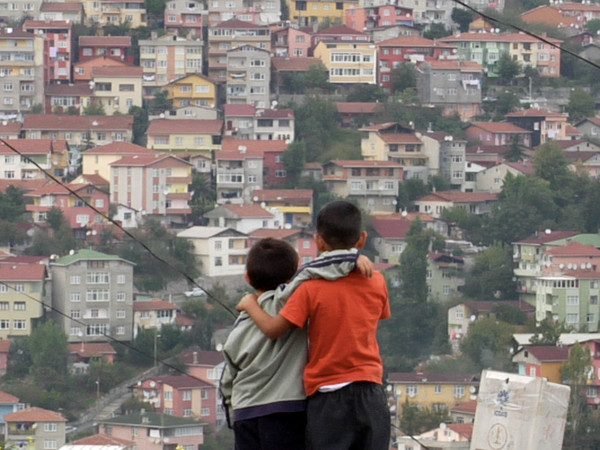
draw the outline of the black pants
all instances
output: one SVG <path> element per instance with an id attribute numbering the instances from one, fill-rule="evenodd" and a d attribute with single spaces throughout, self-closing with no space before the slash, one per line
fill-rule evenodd
<path id="1" fill-rule="evenodd" d="M 278 413 L 251 419 L 236 421 L 233 426 L 235 438 L 235 450 L 305 450 L 306 447 L 305 442 L 306 412 L 295 412 L 293 413 Z"/>
<path id="2" fill-rule="evenodd" d="M 307 431 L 308 447 L 312 450 L 390 450 L 390 415 L 385 394 L 382 386 L 368 382 L 355 382 L 341 389 L 327 393 L 316 393 L 308 398 L 307 409 Z"/>

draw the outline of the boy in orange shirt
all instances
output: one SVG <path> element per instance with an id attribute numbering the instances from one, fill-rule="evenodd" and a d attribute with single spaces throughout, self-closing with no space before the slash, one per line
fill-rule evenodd
<path id="1" fill-rule="evenodd" d="M 376 338 L 379 321 L 390 316 L 390 310 L 387 289 L 383 276 L 376 271 L 370 279 L 355 273 L 333 281 L 319 279 L 306 281 L 300 285 L 277 316 L 273 317 L 261 309 L 254 295 L 247 295 L 239 303 L 238 310 L 247 312 L 266 336 L 275 339 L 294 327 L 303 328 L 308 324 L 309 359 L 304 372 L 304 383 L 307 396 L 307 438 L 309 447 L 318 450 L 338 450 L 349 449 L 388 450 L 390 437 L 390 417 L 385 394 L 382 387 L 383 367 Z M 318 213 L 316 242 L 320 252 L 363 247 L 368 233 L 362 230 L 361 210 L 347 201 L 332 201 Z"/>

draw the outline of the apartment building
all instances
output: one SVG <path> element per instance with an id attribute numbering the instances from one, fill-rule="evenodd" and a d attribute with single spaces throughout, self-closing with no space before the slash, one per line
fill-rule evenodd
<path id="1" fill-rule="evenodd" d="M 399 184 L 403 178 L 403 165 L 393 162 L 385 161 L 338 160 L 333 160 L 323 165 L 323 181 L 327 187 L 327 191 L 340 197 L 356 200 L 363 209 L 370 214 L 377 213 L 390 213 L 396 210 L 396 200 Z"/>
<path id="2" fill-rule="evenodd" d="M 53 307 L 64 313 L 55 317 L 55 321 L 67 335 L 68 342 L 105 342 L 110 340 L 129 341 L 133 340 L 133 263 L 116 256 L 87 249 L 82 249 L 51 261 L 49 267 L 52 278 Z"/>
<path id="3" fill-rule="evenodd" d="M 119 160 L 124 156 L 141 155 L 153 155 L 157 154 L 154 150 L 131 143 L 125 142 L 114 142 L 86 150 L 82 155 L 82 175 L 98 175 L 108 183 L 110 179 L 110 164 Z"/>
<path id="4" fill-rule="evenodd" d="M 43 77 L 49 83 L 68 83 L 72 81 L 72 77 L 71 68 L 74 57 L 74 46 L 73 23 L 65 20 L 60 21 L 26 20 L 23 26 L 23 30 L 37 35 L 41 35 L 45 37 L 43 64 L 45 72 Z"/>
<path id="5" fill-rule="evenodd" d="M 371 84 L 377 84 L 377 47 L 373 44 L 369 42 L 343 42 L 320 40 L 314 50 L 314 57 L 318 58 L 323 62 L 329 73 L 329 82 L 336 84 L 354 84 L 358 83 Z"/>
<path id="6" fill-rule="evenodd" d="M 66 441 L 65 427 L 68 420 L 60 414 L 52 411 L 36 407 L 31 407 L 19 411 L 7 414 L 3 417 L 6 424 L 6 430 L 4 436 L 4 441 L 6 448 L 26 448 L 57 449 L 64 445 Z"/>
<path id="7" fill-rule="evenodd" d="M 85 20 L 85 15 L 83 5 L 78 2 L 42 2 L 39 11 L 39 19 L 43 21 L 63 21 L 70 22 L 74 24 L 82 24 Z"/>
<path id="8" fill-rule="evenodd" d="M 168 34 L 158 37 L 155 32 L 149 40 L 139 40 L 140 52 L 140 65 L 143 71 L 144 80 L 143 84 L 145 96 L 151 96 L 156 91 L 165 88 L 168 84 L 188 75 L 202 73 L 203 47 L 202 35 L 195 35 L 189 38 L 181 37 L 176 34 Z"/>
<path id="9" fill-rule="evenodd" d="M 192 194 L 189 190 L 192 180 L 192 165 L 188 162 L 169 154 L 156 153 L 152 155 L 135 155 L 125 156 L 117 161 L 110 164 L 110 189 L 112 202 L 130 207 L 149 217 L 154 217 L 166 226 L 172 223 L 185 224 L 191 211 L 189 204 Z"/>
<path id="10" fill-rule="evenodd" d="M 225 104 L 223 108 L 225 124 L 225 135 L 240 140 L 282 140 L 288 142 L 294 142 L 295 117 L 293 109 L 283 108 L 279 109 L 265 108 L 259 108 L 252 105 L 243 104 Z"/>
<path id="11" fill-rule="evenodd" d="M 203 2 L 194 0 L 170 0 L 166 2 L 164 13 L 164 22 L 165 28 L 168 34 L 175 34 L 181 36 L 187 36 L 192 39 L 201 38 L 203 34 L 204 20 L 208 12 Z"/>
<path id="12" fill-rule="evenodd" d="M 415 133 L 416 137 L 423 143 L 423 151 L 428 157 L 428 165 L 431 174 L 440 174 L 446 179 L 450 181 L 452 188 L 462 191 L 466 191 L 469 189 L 467 185 L 466 156 L 466 145 L 467 141 L 453 138 L 453 136 L 445 132 L 439 131 L 433 131 L 429 129 L 425 131 L 419 131 Z"/>
<path id="13" fill-rule="evenodd" d="M 107 115 L 127 115 L 132 106 L 138 107 L 142 107 L 143 94 L 142 89 L 142 78 L 143 72 L 141 68 L 133 66 L 117 67 L 119 66 L 110 66 L 106 67 L 94 67 L 91 72 L 92 78 L 90 85 L 93 91 L 93 101 L 103 106 L 104 110 Z"/>
<path id="14" fill-rule="evenodd" d="M 41 262 L 30 263 L 10 261 L 0 262 L 0 309 L 2 313 L 0 320 L 0 339 L 10 339 L 29 336 L 36 322 L 44 316 L 44 305 L 51 306 L 45 297 L 45 282 L 47 278 L 47 269 L 45 264 Z"/>
<path id="15" fill-rule="evenodd" d="M 227 59 L 228 51 L 238 47 L 247 45 L 270 52 L 271 48 L 271 32 L 268 26 L 263 26 L 233 18 L 222 22 L 210 27 L 208 31 L 208 74 L 209 78 L 219 83 L 224 83 L 227 79 Z"/>
<path id="16" fill-rule="evenodd" d="M 297 0 L 289 2 L 289 18 L 301 26 L 315 26 L 327 20 L 330 23 L 343 23 L 346 10 L 359 7 L 359 0 L 353 0 L 332 1 L 326 0 Z"/>
<path id="17" fill-rule="evenodd" d="M 104 56 L 132 65 L 134 61 L 133 53 L 131 51 L 132 43 L 131 36 L 79 36 L 79 62 L 83 62 L 99 56 Z M 101 2 L 93 2 L 99 5 Z"/>
<path id="18" fill-rule="evenodd" d="M 0 158 L 3 163 L 0 172 L 0 179 L 13 180 L 48 179 L 47 173 L 56 176 L 60 178 L 66 175 L 68 171 L 68 146 L 65 141 L 55 141 L 48 139 L 8 139 L 4 142 L 0 143 Z"/>
<path id="19" fill-rule="evenodd" d="M 221 145 L 223 124 L 223 120 L 179 119 L 154 119 L 150 124 L 147 131 L 148 147 L 158 151 L 167 152 L 177 155 L 189 154 L 192 155 L 199 155 L 212 159 L 215 153 L 221 149 Z"/>
<path id="20" fill-rule="evenodd" d="M 271 0 L 257 0 L 250 2 L 243 0 L 212 0 L 208 6 L 208 26 L 211 28 L 217 26 L 223 22 L 236 18 L 245 22 L 252 23 L 258 25 L 268 25 L 278 23 L 281 19 L 281 3 Z"/>
<path id="21" fill-rule="evenodd" d="M 125 24 L 126 22 L 131 28 L 135 28 L 147 26 L 147 15 L 143 0 L 82 0 L 88 25 L 96 24 L 100 26 Z"/>
<path id="22" fill-rule="evenodd" d="M 0 104 L 0 114 L 7 114 L 28 113 L 35 105 L 43 105 L 44 97 L 44 88 L 48 81 L 45 77 L 46 72 L 44 68 L 44 52 L 45 40 L 44 36 L 9 27 L 2 27 L 0 31 L 0 77 L 2 77 L 2 100 Z"/>
<path id="23" fill-rule="evenodd" d="M 212 80 L 198 73 L 183 76 L 169 83 L 165 88 L 168 92 L 168 98 L 172 101 L 173 109 L 178 109 L 190 107 L 197 107 L 214 109 L 217 104 L 217 86 Z M 216 113 L 213 117 L 197 117 L 200 118 L 212 118 L 216 119 Z"/>
<path id="24" fill-rule="evenodd" d="M 249 104 L 259 108 L 268 108 L 270 103 L 271 56 L 269 51 L 249 45 L 241 45 L 227 51 L 226 58 L 227 69 L 226 70 L 226 102 L 230 104 Z"/>

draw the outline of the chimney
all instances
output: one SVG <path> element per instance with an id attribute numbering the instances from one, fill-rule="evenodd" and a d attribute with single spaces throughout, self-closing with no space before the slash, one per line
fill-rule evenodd
<path id="1" fill-rule="evenodd" d="M 197 364 L 198 363 L 198 359 L 197 357 L 198 355 L 196 351 L 194 351 L 193 354 L 193 364 Z"/>

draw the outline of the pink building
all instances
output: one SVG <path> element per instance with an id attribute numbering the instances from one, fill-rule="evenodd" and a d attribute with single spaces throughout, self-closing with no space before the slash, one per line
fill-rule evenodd
<path id="1" fill-rule="evenodd" d="M 204 428 L 207 423 L 185 418 L 178 417 L 152 412 L 145 412 L 119 416 L 99 422 L 98 426 L 100 434 L 104 434 L 122 440 L 134 441 L 138 449 L 153 450 L 175 449 L 176 447 L 196 449 L 204 443 Z"/>
<path id="2" fill-rule="evenodd" d="M 502 146 L 512 144 L 515 137 L 520 144 L 531 148 L 531 132 L 509 122 L 471 122 L 470 126 L 465 129 L 465 137 L 470 141 L 478 142 L 484 145 Z"/>
<path id="3" fill-rule="evenodd" d="M 594 245 L 588 245 L 577 242 L 568 243 L 570 244 L 548 249 L 544 254 L 542 261 L 542 271 L 543 275 L 554 274 L 558 272 L 584 271 L 591 272 L 600 272 L 600 251 Z"/>
<path id="4" fill-rule="evenodd" d="M 188 375 L 179 375 L 175 376 L 165 376 L 149 378 L 131 387 L 134 395 L 142 400 L 152 404 L 155 412 L 183 418 L 191 418 L 212 424 L 216 427 L 217 415 L 217 389 L 214 384 Z"/>
<path id="5" fill-rule="evenodd" d="M 404 7 L 393 4 L 373 6 L 358 8 L 350 8 L 345 10 L 344 23 L 347 26 L 356 30 L 369 30 L 375 28 L 388 27 L 396 25 L 404 25 L 413 26 L 413 9 Z"/>
<path id="6" fill-rule="evenodd" d="M 287 27 L 274 31 L 271 33 L 272 43 L 272 52 L 275 57 L 307 57 L 308 55 L 311 44 L 311 36 L 309 32 L 292 27 Z"/>
<path id="7" fill-rule="evenodd" d="M 410 62 L 417 64 L 427 61 L 453 58 L 455 46 L 416 36 L 401 36 L 381 41 L 376 44 L 379 50 L 379 80 L 382 87 L 390 91 L 392 87 L 392 79 L 391 72 L 396 68 L 403 63 Z"/>
<path id="8" fill-rule="evenodd" d="M 79 61 L 82 62 L 100 56 L 106 56 L 119 61 L 132 65 L 134 64 L 134 56 L 131 52 L 132 43 L 131 36 L 79 36 Z"/>
<path id="9" fill-rule="evenodd" d="M 11 343 L 12 341 L 5 339 L 0 339 L 0 376 L 6 374 L 8 359 Z M 2 397 L 1 397 L 4 393 L 0 391 L 0 403 L 6 403 L 2 401 Z"/>
<path id="10" fill-rule="evenodd" d="M 258 229 L 249 234 L 249 238 L 248 243 L 250 247 L 259 240 L 268 237 L 281 239 L 289 243 L 298 253 L 300 266 L 314 260 L 318 255 L 318 250 L 314 239 L 314 235 L 302 229 L 293 228 L 287 229 L 266 229 Z"/>
<path id="11" fill-rule="evenodd" d="M 35 34 L 44 36 L 44 78 L 50 84 L 58 82 L 69 82 L 72 80 L 71 67 L 74 55 L 72 54 L 74 45 L 73 28 L 73 23 L 67 20 L 57 21 L 26 20 L 23 26 L 23 30 Z"/>

